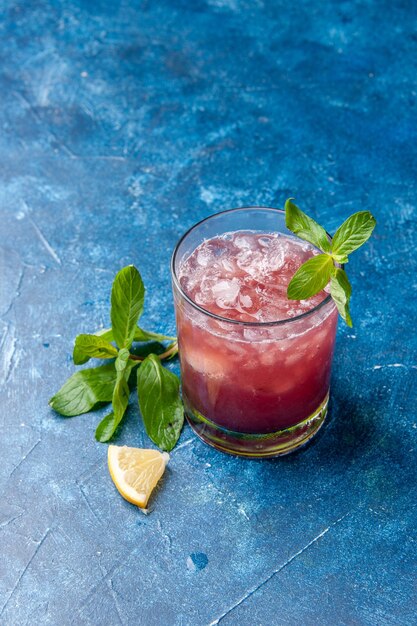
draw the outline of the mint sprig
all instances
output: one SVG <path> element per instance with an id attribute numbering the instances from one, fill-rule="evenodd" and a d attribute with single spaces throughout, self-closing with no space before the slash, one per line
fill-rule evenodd
<path id="1" fill-rule="evenodd" d="M 341 316 L 351 328 L 352 322 L 349 306 L 352 289 L 345 271 L 340 265 L 348 262 L 348 255 L 355 251 L 369 239 L 376 225 L 376 220 L 369 211 L 360 211 L 349 217 L 337 230 L 333 238 L 328 237 L 324 228 L 304 213 L 293 203 L 291 198 L 285 202 L 285 216 L 287 228 L 299 237 L 311 243 L 323 253 L 310 259 L 300 266 L 288 285 L 287 292 L 287 297 L 292 300 L 307 299 L 318 293 L 330 282 L 330 293 L 336 305 Z"/>
<path id="2" fill-rule="evenodd" d="M 133 266 L 127 266 L 118 273 L 113 282 L 111 297 L 111 328 L 100 330 L 93 334 L 81 334 L 76 337 L 73 354 L 74 365 L 85 364 L 90 358 L 113 359 L 110 363 L 97 367 L 82 370 L 73 374 L 49 402 L 50 406 L 63 416 L 70 417 L 94 410 L 111 401 L 113 410 L 103 418 L 95 430 L 96 441 L 106 442 L 111 439 L 122 421 L 128 407 L 130 391 L 129 384 L 130 375 L 135 368 L 144 369 L 140 377 L 139 401 L 147 433 L 155 444 L 164 450 L 171 450 L 178 440 L 183 423 L 184 412 L 179 390 L 180 384 L 177 376 L 163 367 L 160 361 L 174 357 L 179 350 L 175 337 L 144 330 L 137 325 L 144 308 L 145 289 L 139 271 Z M 160 343 L 170 341 L 161 354 L 138 355 L 132 349 L 133 343 L 141 343 L 152 348 L 156 342 Z"/>

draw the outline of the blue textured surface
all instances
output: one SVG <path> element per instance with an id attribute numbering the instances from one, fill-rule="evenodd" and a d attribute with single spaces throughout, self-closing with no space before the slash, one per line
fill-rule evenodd
<path id="1" fill-rule="evenodd" d="M 0 247 L 0 363 L 2 444 L 0 522 L 0 623 L 8 626 L 85 624 L 202 625 L 406 625 L 415 623 L 416 431 L 416 199 L 417 143 L 416 105 L 417 9 L 412 1 L 327 2 L 248 0 L 160 0 L 156 2 L 0 2 Z M 133 262 L 140 268 L 147 286 L 146 328 L 175 331 L 168 265 L 171 252 L 180 234 L 201 217 L 222 209 L 251 204 L 281 205 L 289 194 L 331 231 L 353 210 L 370 209 L 378 219 L 378 230 L 367 248 L 353 256 L 348 268 L 353 286 L 353 331 L 340 324 L 332 387 L 331 422 L 310 447 L 284 460 L 250 461 L 225 456 L 201 444 L 186 427 L 148 517 L 118 496 L 106 469 L 106 446 L 93 441 L 98 414 L 63 420 L 47 407 L 47 400 L 73 370 L 70 351 L 75 334 L 108 324 L 108 300 L 112 276 L 121 266 Z M 123 444 L 149 446 L 134 400 L 116 442 Z"/>

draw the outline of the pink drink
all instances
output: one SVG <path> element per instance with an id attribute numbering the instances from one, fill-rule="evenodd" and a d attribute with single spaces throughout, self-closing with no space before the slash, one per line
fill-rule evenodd
<path id="1" fill-rule="evenodd" d="M 299 265 L 318 252 L 313 246 L 296 238 L 279 233 L 235 231 L 204 240 L 189 254 L 180 259 L 176 272 L 179 287 L 187 299 L 181 299 L 175 289 L 183 395 L 189 421 L 203 439 L 225 450 L 248 455 L 269 455 L 283 453 L 276 448 L 270 449 L 271 433 L 280 433 L 280 442 L 294 449 L 288 429 L 301 423 L 297 440 L 310 437 L 311 419 L 324 419 L 327 403 L 337 318 L 337 311 L 326 290 L 306 301 L 289 301 L 286 295 L 287 286 Z"/>

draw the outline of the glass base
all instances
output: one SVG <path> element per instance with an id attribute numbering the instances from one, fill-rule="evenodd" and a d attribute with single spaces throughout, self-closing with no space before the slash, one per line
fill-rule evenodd
<path id="1" fill-rule="evenodd" d="M 224 452 L 234 455 L 255 458 L 275 457 L 288 454 L 300 448 L 310 441 L 319 430 L 326 419 L 329 396 L 329 392 L 322 403 L 308 418 L 297 424 L 286 429 L 266 434 L 252 434 L 235 432 L 221 427 L 204 417 L 201 413 L 192 409 L 184 397 L 184 401 L 187 420 L 194 431 L 204 442 Z"/>

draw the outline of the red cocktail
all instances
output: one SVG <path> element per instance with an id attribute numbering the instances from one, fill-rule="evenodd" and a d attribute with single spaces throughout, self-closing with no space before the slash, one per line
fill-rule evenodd
<path id="1" fill-rule="evenodd" d="M 203 440 L 225 451 L 248 456 L 272 456 L 286 453 L 305 443 L 320 427 L 326 416 L 332 359 L 337 321 L 337 310 L 326 290 L 305 301 L 289 301 L 286 294 L 287 285 L 300 265 L 318 252 L 312 245 L 293 236 L 286 230 L 283 212 L 274 209 L 252 208 L 229 211 L 215 215 L 194 226 L 179 243 L 173 257 L 173 277 L 181 367 L 183 396 L 189 423 Z"/>

